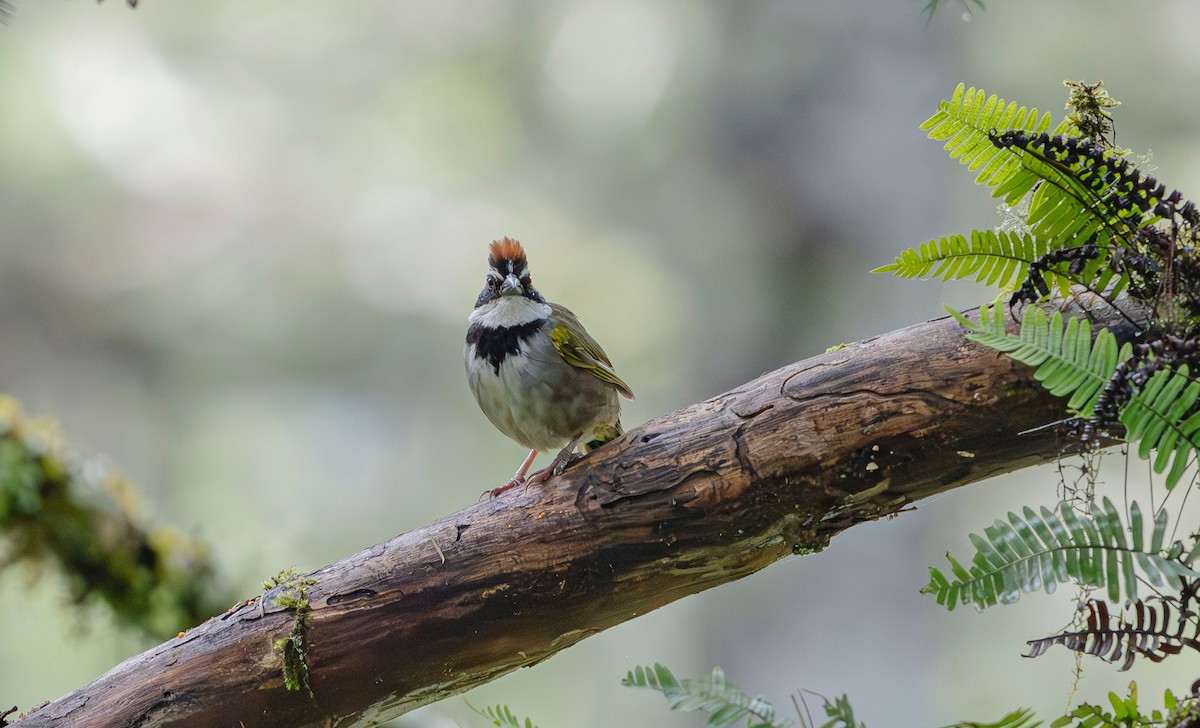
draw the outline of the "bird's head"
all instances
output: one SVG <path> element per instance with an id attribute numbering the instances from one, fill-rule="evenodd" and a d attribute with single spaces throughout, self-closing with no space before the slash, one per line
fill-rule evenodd
<path id="1" fill-rule="evenodd" d="M 526 255 L 520 243 L 513 239 L 505 237 L 500 240 L 492 242 L 489 247 L 489 267 L 485 279 L 485 284 L 475 304 L 476 308 L 504 297 L 520 296 L 538 303 L 543 303 L 544 299 L 532 285 Z"/>

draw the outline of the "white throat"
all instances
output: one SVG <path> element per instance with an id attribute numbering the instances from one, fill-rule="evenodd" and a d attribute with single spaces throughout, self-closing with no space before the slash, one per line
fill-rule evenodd
<path id="1" fill-rule="evenodd" d="M 503 296 L 473 310 L 469 316 L 469 322 L 490 328 L 513 327 L 548 318 L 552 311 L 548 304 L 535 302 L 523 296 Z"/>

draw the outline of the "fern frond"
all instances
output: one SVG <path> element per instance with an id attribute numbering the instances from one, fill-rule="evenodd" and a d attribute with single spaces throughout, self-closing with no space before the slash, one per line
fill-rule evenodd
<path id="1" fill-rule="evenodd" d="M 1013 711 L 1007 714 L 998 721 L 990 723 L 968 722 L 960 722 L 946 728 L 1037 728 L 1042 725 L 1042 721 L 1036 720 L 1032 709 L 1022 708 Z"/>
<path id="2" fill-rule="evenodd" d="M 865 724 L 858 722 L 855 717 L 853 709 L 845 694 L 832 701 L 824 699 L 824 709 L 829 720 L 820 727 L 822 728 L 865 728 Z"/>
<path id="3" fill-rule="evenodd" d="M 1164 187 L 1103 145 L 1063 134 L 1078 133 L 1078 128 L 1066 119 L 1050 134 L 1050 118 L 979 90 L 959 84 L 950 100 L 941 102 L 938 111 L 920 127 L 933 139 L 944 141 L 946 150 L 971 170 L 980 170 L 975 183 L 990 186 L 993 195 L 1013 207 L 1028 197 L 1027 229 L 1038 239 L 1044 240 L 1050 252 L 1087 245 L 1092 246 L 1090 264 L 1079 263 L 1068 270 L 1088 289 L 1114 296 L 1129 283 L 1127 275 L 1115 273 L 1111 255 L 1118 246 L 1133 250 L 1137 231 L 1173 209 L 1160 203 L 1167 199 Z"/>
<path id="4" fill-rule="evenodd" d="M 507 705 L 499 704 L 492 706 L 486 706 L 482 709 L 476 708 L 468 702 L 468 707 L 477 714 L 491 721 L 492 725 L 501 728 L 539 728 L 527 717 L 522 722 L 511 710 Z"/>
<path id="5" fill-rule="evenodd" d="M 1028 109 L 1013 102 L 1006 102 L 994 95 L 988 96 L 982 89 L 968 88 L 960 83 L 949 101 L 942 101 L 937 112 L 923 123 L 920 128 L 928 133 L 929 138 L 945 142 L 944 148 L 970 170 L 980 170 L 975 181 L 993 188 L 1004 185 L 1023 190 L 1018 199 L 1038 182 L 1038 177 L 1023 167 L 1020 155 L 1011 149 L 1002 149 L 993 144 L 990 135 L 997 130 L 1019 130 L 1029 133 L 1040 133 L 1049 130 L 1051 122 L 1049 112 L 1039 116 L 1036 108 Z"/>
<path id="6" fill-rule="evenodd" d="M 1128 697 L 1123 697 L 1112 692 L 1108 692 L 1108 701 L 1113 710 L 1109 712 L 1100 706 L 1085 703 L 1078 706 L 1066 715 L 1051 723 L 1051 728 L 1137 728 L 1163 727 L 1182 728 L 1195 725 L 1199 712 L 1196 697 L 1178 698 L 1168 689 L 1164 695 L 1164 710 L 1155 709 L 1144 711 L 1138 704 L 1138 686 L 1136 681 L 1130 681 Z"/>
<path id="7" fill-rule="evenodd" d="M 1049 320 L 1041 308 L 1033 306 L 1025 310 L 1019 333 L 1009 333 L 1002 307 L 982 306 L 979 311 L 980 321 L 976 323 L 949 309 L 958 320 L 971 330 L 968 339 L 1006 353 L 1012 358 L 1035 368 L 1034 376 L 1055 396 L 1069 397 L 1068 408 L 1081 416 L 1090 415 L 1105 384 L 1109 381 L 1119 362 L 1132 356 L 1132 346 L 1128 342 L 1119 348 L 1115 337 L 1108 329 L 1100 329 L 1093 341 L 1090 321 L 1071 317 L 1065 324 L 1061 312 L 1056 312 Z"/>
<path id="8" fill-rule="evenodd" d="M 948 281 L 972 277 L 977 281 L 1006 290 L 1015 290 L 1025 282 L 1031 264 L 1048 253 L 1047 241 L 1032 236 L 991 230 L 976 230 L 971 233 L 970 240 L 961 235 L 943 237 L 904 251 L 890 264 L 874 269 L 872 273 L 888 272 L 902 278 L 930 278 Z M 1055 271 L 1046 271 L 1046 284 L 1069 287 L 1070 281 Z"/>
<path id="9" fill-rule="evenodd" d="M 1138 455 L 1147 459 L 1154 452 L 1153 466 L 1156 473 L 1163 473 L 1170 466 L 1166 479 L 1166 487 L 1171 490 L 1179 482 L 1191 459 L 1192 454 L 1200 448 L 1200 413 L 1196 412 L 1197 401 L 1200 397 L 1200 383 L 1190 375 L 1188 367 L 1184 364 L 1175 369 L 1162 369 L 1155 373 L 1120 411 L 1119 419 L 1126 429 L 1126 439 L 1138 443 Z"/>
<path id="10" fill-rule="evenodd" d="M 727 726 L 745 718 L 748 728 L 786 728 L 790 721 L 776 717 L 774 705 L 760 696 L 752 698 L 746 695 L 734 684 L 726 681 L 723 671 L 715 666 L 710 677 L 698 679 L 677 679 L 667 667 L 657 663 L 652 667 L 638 666 L 621 681 L 624 686 L 651 689 L 661 693 L 667 698 L 671 711 L 690 711 L 699 710 L 709 713 L 708 726 Z"/>
<path id="11" fill-rule="evenodd" d="M 953 311 L 953 315 L 971 331 L 966 338 L 1006 353 L 1012 358 L 1035 368 L 1034 376 L 1055 396 L 1068 397 L 1068 408 L 1079 416 L 1091 417 L 1104 386 L 1112 379 L 1118 363 L 1130 359 L 1134 350 L 1129 342 L 1118 348 L 1115 337 L 1108 329 L 1101 329 L 1092 341 L 1090 321 L 1072 318 L 1065 321 L 1058 311 L 1050 318 L 1038 307 L 1026 308 L 1019 333 L 1008 332 L 1002 308 L 982 306 L 978 324 Z M 1153 452 L 1152 464 L 1156 473 L 1166 473 L 1166 488 L 1171 489 L 1177 485 L 1200 446 L 1200 415 L 1197 405 L 1200 400 L 1200 381 L 1192 377 L 1186 364 L 1175 369 L 1159 369 L 1134 396 L 1120 408 L 1119 420 L 1126 430 L 1126 440 L 1138 444 L 1138 456 L 1149 459 Z"/>
<path id="12" fill-rule="evenodd" d="M 1145 530 L 1139 507 L 1131 507 L 1129 533 L 1122 524 L 1121 516 L 1108 498 L 1092 506 L 1092 517 L 1077 514 L 1067 502 L 1060 503 L 1057 514 L 1044 506 L 1038 512 L 1025 506 L 1022 517 L 1009 511 L 1007 521 L 998 519 L 980 535 L 972 533 L 969 537 L 976 550 L 969 570 L 947 553 L 951 566 L 951 579 L 935 568 L 930 567 L 930 581 L 921 591 L 934 595 L 939 603 L 949 609 L 969 603 L 979 610 L 1001 603 L 1015 603 L 1023 593 L 1042 590 L 1053 594 L 1059 583 L 1069 581 L 1088 586 L 1106 588 L 1110 602 L 1137 599 L 1139 575 L 1157 587 L 1176 577 L 1196 578 L 1200 576 L 1181 555 L 1184 547 L 1178 540 L 1163 549 L 1167 525 L 1166 511 L 1161 511 L 1155 519 L 1149 545 L 1144 541 Z"/>
<path id="13" fill-rule="evenodd" d="M 1195 610 L 1182 609 L 1177 615 L 1172 609 L 1172 604 L 1179 608 L 1179 598 L 1153 598 L 1149 600 L 1137 600 L 1124 609 L 1127 615 L 1111 615 L 1104 601 L 1090 600 L 1079 607 L 1080 612 L 1088 612 L 1083 629 L 1066 631 L 1044 638 L 1027 641 L 1030 649 L 1028 657 L 1038 657 L 1055 645 L 1061 645 L 1073 651 L 1098 657 L 1107 662 L 1120 665 L 1120 671 L 1128 670 L 1138 656 L 1159 663 L 1168 656 L 1181 653 L 1184 648 L 1200 651 L 1200 627 Z"/>
<path id="14" fill-rule="evenodd" d="M 1037 186 L 1030 200 L 1027 223 L 1031 231 L 1048 237 L 1063 245 L 1096 243 L 1103 249 L 1113 240 L 1130 244 L 1133 231 L 1156 220 L 1158 204 L 1166 194 L 1165 187 L 1141 172 L 1115 152 L 1100 144 L 1067 136 L 1007 131 L 992 135 L 993 144 L 1013 150 L 1019 155 L 1023 168 L 1045 183 Z M 1009 205 L 1021 199 L 1029 190 L 1010 189 L 1007 183 L 993 190 L 993 196 L 1005 196 Z"/>

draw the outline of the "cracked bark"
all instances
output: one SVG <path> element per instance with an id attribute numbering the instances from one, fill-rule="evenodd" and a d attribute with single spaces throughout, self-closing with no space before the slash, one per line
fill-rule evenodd
<path id="1" fill-rule="evenodd" d="M 719 396 L 648 422 L 595 452 L 543 487 L 482 502 L 316 571 L 305 638 L 312 694 L 285 691 L 274 640 L 288 633 L 296 616 L 288 610 L 242 606 L 125 662 L 90 684 L 35 710 L 17 726 L 365 726 L 461 692 L 520 667 L 533 665 L 590 635 L 701 590 L 740 578 L 790 554 L 820 551 L 840 530 L 895 513 L 928 496 L 1073 452 L 1077 443 L 1058 428 L 1044 426 L 1064 418 L 1063 404 L 1037 385 L 1028 368 L 967 341 L 955 320 L 943 317 L 784 367 Z M 1134 332 L 1099 308 L 1093 315 L 1125 340 Z M 458 483 L 466 498 L 481 488 Z"/>

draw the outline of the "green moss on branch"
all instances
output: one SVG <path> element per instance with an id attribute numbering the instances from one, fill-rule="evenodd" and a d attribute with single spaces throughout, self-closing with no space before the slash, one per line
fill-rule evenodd
<path id="1" fill-rule="evenodd" d="M 70 452 L 55 423 L 47 419 L 26 417 L 14 399 L 0 395 L 0 532 L 4 546 L 0 567 L 22 563 L 38 568 L 55 567 L 63 575 L 77 601 L 97 599 L 109 606 L 120 622 L 143 630 L 159 638 L 169 637 L 218 613 L 233 600 L 231 595 L 218 586 L 203 543 L 169 526 L 149 526 L 136 515 L 131 487 L 123 478 Z"/>

